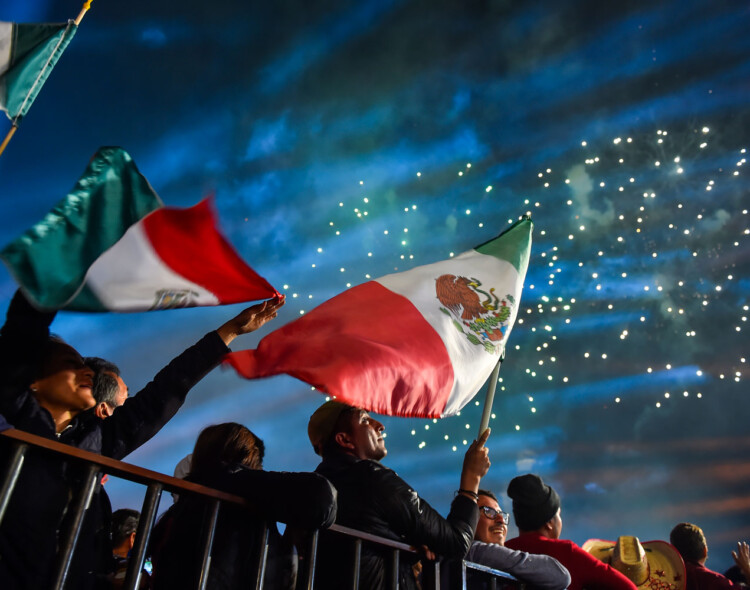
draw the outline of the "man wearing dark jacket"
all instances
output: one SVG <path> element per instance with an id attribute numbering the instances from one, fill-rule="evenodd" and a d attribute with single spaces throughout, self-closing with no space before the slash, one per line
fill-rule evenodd
<path id="1" fill-rule="evenodd" d="M 412 545 L 449 558 L 463 558 L 471 545 L 478 518 L 477 495 L 480 480 L 489 468 L 488 450 L 483 446 L 489 435 L 489 429 L 469 447 L 465 457 L 459 489 L 447 519 L 442 517 L 393 471 L 380 463 L 387 453 L 383 437 L 384 427 L 364 410 L 335 401 L 328 401 L 309 418 L 308 433 L 314 449 L 324 459 L 315 471 L 330 480 L 338 491 L 337 524 Z M 316 574 L 316 589 L 351 588 L 352 541 L 334 533 L 327 533 L 321 545 Z M 380 590 L 386 586 L 389 551 L 385 552 L 370 544 L 365 544 L 362 549 L 359 588 Z M 415 561 L 402 553 L 398 575 L 400 588 L 409 590 L 417 587 L 413 568 Z"/>
<path id="2" fill-rule="evenodd" d="M 15 428 L 120 460 L 154 436 L 180 408 L 189 390 L 220 362 L 228 350 L 228 344 L 238 335 L 253 331 L 275 316 L 283 300 L 266 302 L 247 309 L 215 331 L 208 334 L 162 369 L 142 391 L 130 398 L 109 418 L 102 420 L 94 412 L 91 391 L 93 374 L 73 347 L 49 337 L 49 326 L 56 313 L 38 311 L 18 292 L 9 306 L 5 325 L 0 332 L 0 412 Z M 81 481 L 81 467 L 64 463 L 46 453 L 32 452 L 28 455 L 0 529 L 0 588 L 48 588 L 59 536 L 66 527 L 68 505 Z M 94 531 L 100 528 L 97 490 L 88 510 L 70 574 L 71 582 L 68 587 L 87 588 L 91 582 Z"/>

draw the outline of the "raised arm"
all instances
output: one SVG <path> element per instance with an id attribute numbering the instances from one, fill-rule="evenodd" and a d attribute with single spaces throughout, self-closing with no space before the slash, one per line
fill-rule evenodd
<path id="1" fill-rule="evenodd" d="M 484 446 L 490 434 L 491 430 L 487 428 L 478 439 L 471 444 L 465 455 L 461 476 L 460 483 L 459 493 L 477 502 L 479 485 L 481 480 L 487 472 L 491 464 L 488 455 L 488 449 Z"/>
<path id="2" fill-rule="evenodd" d="M 732 555 L 735 562 L 740 569 L 745 579 L 746 584 L 750 584 L 750 547 L 747 542 L 738 542 L 737 547 L 737 551 L 732 551 Z"/>
<path id="3" fill-rule="evenodd" d="M 101 422 L 102 442 L 102 454 L 120 460 L 154 436 L 174 415 L 184 402 L 186 396 L 190 389 L 222 361 L 225 355 L 231 351 L 226 345 L 239 335 L 254 331 L 276 316 L 278 308 L 284 303 L 284 298 L 279 298 L 260 303 L 244 310 L 215 331 L 209 333 L 173 360 L 156 375 L 152 381 L 115 411 L 112 416 Z"/>
<path id="4" fill-rule="evenodd" d="M 517 578 L 522 582 L 543 590 L 563 590 L 569 586 L 571 578 L 567 569 L 555 559 L 546 555 L 531 554 L 511 549 L 498 544 L 475 541 L 465 559 L 506 572 Z"/>
<path id="5" fill-rule="evenodd" d="M 285 301 L 284 295 L 248 308 L 227 322 L 217 329 L 218 334 L 227 347 L 237 336 L 251 332 L 256 330 L 270 320 L 276 317 L 279 308 L 284 305 Z"/>

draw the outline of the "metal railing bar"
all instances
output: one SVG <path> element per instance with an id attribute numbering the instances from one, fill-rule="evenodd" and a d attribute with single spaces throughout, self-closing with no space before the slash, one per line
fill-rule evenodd
<path id="1" fill-rule="evenodd" d="M 220 506 L 220 501 L 216 499 L 210 501 L 208 508 L 208 516 L 205 528 L 202 559 L 201 564 L 200 574 L 197 586 L 199 590 L 206 590 L 208 581 L 208 576 L 210 569 L 213 544 Z"/>
<path id="2" fill-rule="evenodd" d="M 72 518 L 55 565 L 55 589 L 61 590 L 67 578 L 74 550 L 81 528 L 85 512 L 92 498 L 100 471 L 131 481 L 148 486 L 147 497 L 136 537 L 136 547 L 141 540 L 143 554 L 130 563 L 126 583 L 133 581 L 129 569 L 134 568 L 135 583 L 125 588 L 136 589 L 140 577 L 146 548 L 154 522 L 161 492 L 165 490 L 202 496 L 210 500 L 211 513 L 200 583 L 201 590 L 205 588 L 210 561 L 210 556 L 220 503 L 225 502 L 248 507 L 244 498 L 205 486 L 175 478 L 15 429 L 0 432 L 0 436 L 13 441 L 14 449 L 0 489 L 0 523 L 5 512 L 14 487 L 24 464 L 28 446 L 40 448 L 44 451 L 63 455 L 73 461 L 85 464 L 85 482 L 77 497 Z M 391 561 L 391 586 L 398 589 L 400 551 L 416 553 L 415 549 L 407 544 L 339 525 L 331 525 L 331 531 L 355 538 L 355 568 L 353 578 L 353 588 L 358 589 L 358 572 L 361 568 L 361 553 L 362 541 L 370 542 L 393 549 Z M 475 563 L 462 560 L 456 576 L 460 576 L 460 587 L 466 589 L 467 568 L 490 574 L 494 585 L 496 579 L 519 583 L 517 579 L 505 572 Z M 315 578 L 319 533 L 318 529 L 311 534 L 307 567 L 307 590 L 313 590 Z M 261 566 L 257 572 L 262 584 L 267 566 L 267 536 L 266 532 L 259 562 Z M 434 562 L 435 572 L 435 589 L 440 587 L 440 562 Z M 148 528 L 141 534 L 141 526 Z"/>
<path id="3" fill-rule="evenodd" d="M 268 553 L 269 531 L 267 523 L 264 523 L 262 529 L 261 536 L 261 540 L 255 586 L 256 590 L 262 590 L 265 576 Z"/>
<path id="4" fill-rule="evenodd" d="M 517 579 L 511 575 L 505 572 L 484 565 L 469 561 L 465 561 L 465 568 L 471 569 L 493 575 L 496 577 L 506 579 L 510 581 L 517 581 Z"/>
<path id="5" fill-rule="evenodd" d="M 76 499 L 72 513 L 72 519 L 61 543 L 57 559 L 52 587 L 56 590 L 62 590 L 68 575 L 73 554 L 82 525 L 85 513 L 91 501 L 96 486 L 99 473 L 98 466 L 91 464 L 86 466 L 84 483 Z"/>
<path id="6" fill-rule="evenodd" d="M 8 470 L 3 480 L 2 487 L 0 487 L 0 524 L 3 519 L 20 474 L 21 469 L 23 465 L 28 445 L 24 443 L 13 442 L 13 450 L 8 467 Z"/>
<path id="7" fill-rule="evenodd" d="M 312 534 L 310 539 L 308 555 L 307 589 L 308 590 L 313 590 L 314 585 L 317 554 L 319 535 L 319 531 L 317 528 Z"/>
<path id="8" fill-rule="evenodd" d="M 400 550 L 396 548 L 397 549 L 393 549 L 391 559 L 391 588 L 394 590 L 398 590 L 399 586 L 399 572 Z"/>
<path id="9" fill-rule="evenodd" d="M 136 534 L 135 543 L 131 551 L 127 570 L 123 588 L 126 590 L 136 590 L 139 586 L 146 550 L 155 521 L 162 490 L 162 486 L 157 482 L 148 486 L 138 523 Z"/>
<path id="10" fill-rule="evenodd" d="M 360 573 L 361 564 L 361 560 L 362 540 L 357 538 L 354 543 L 354 558 L 353 569 L 352 590 L 358 590 Z"/>
<path id="11" fill-rule="evenodd" d="M 409 545 L 404 543 L 375 535 L 340 525 L 334 524 L 328 530 L 361 539 L 365 541 L 371 541 L 383 546 L 402 550 L 407 552 L 416 553 L 416 549 Z"/>
<path id="12" fill-rule="evenodd" d="M 163 489 L 171 492 L 196 494 L 229 502 L 240 505 L 247 505 L 246 500 L 240 496 L 231 494 L 205 486 L 169 476 L 94 453 L 15 429 L 0 432 L 0 437 L 22 442 L 50 451 L 65 455 L 75 460 L 87 462 L 99 466 L 102 472 L 147 486 L 155 481 L 162 484 Z"/>

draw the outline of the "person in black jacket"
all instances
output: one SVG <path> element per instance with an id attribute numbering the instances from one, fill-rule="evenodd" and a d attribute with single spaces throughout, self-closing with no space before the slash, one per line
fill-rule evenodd
<path id="1" fill-rule="evenodd" d="M 333 400 L 325 403 L 311 416 L 308 428 L 309 437 L 314 449 L 323 459 L 316 471 L 331 481 L 338 491 L 338 512 L 336 524 L 409 544 L 424 550 L 429 557 L 463 558 L 471 545 L 478 520 L 477 495 L 480 481 L 489 468 L 488 450 L 483 446 L 489 435 L 489 428 L 469 448 L 465 456 L 459 489 L 446 519 L 441 516 L 393 471 L 380 463 L 387 453 L 383 437 L 384 427 L 364 410 Z M 352 541 L 332 532 L 321 539 L 315 587 L 326 590 L 352 587 Z M 368 543 L 362 546 L 360 588 L 379 590 L 386 587 L 390 551 L 384 551 Z M 402 554 L 399 563 L 399 587 L 406 590 L 417 588 L 416 561 L 411 554 Z"/>
<path id="2" fill-rule="evenodd" d="M 199 434 L 192 456 L 190 472 L 184 479 L 244 497 L 247 501 L 247 507 L 225 503 L 221 506 L 215 532 L 207 586 L 213 590 L 236 590 L 253 587 L 257 574 L 258 558 L 262 545 L 260 536 L 263 522 L 267 523 L 269 535 L 268 559 L 263 589 L 292 590 L 296 583 L 297 560 L 291 543 L 281 537 L 276 526 L 276 521 L 307 530 L 331 526 L 336 514 L 336 491 L 324 477 L 314 473 L 284 473 L 263 471 L 264 443 L 245 426 L 235 423 L 226 423 L 208 427 Z M 207 500 L 182 492 L 178 500 L 163 516 L 153 531 L 151 545 L 154 590 L 197 587 L 202 563 L 202 533 L 207 513 Z"/>
<path id="3" fill-rule="evenodd" d="M 6 322 L 0 333 L 0 412 L 15 428 L 120 460 L 154 436 L 181 407 L 189 390 L 221 361 L 229 351 L 228 344 L 237 336 L 255 330 L 274 317 L 284 299 L 274 299 L 248 308 L 213 332 L 209 333 L 163 368 L 143 390 L 131 397 L 106 420 L 98 418 L 93 410 L 92 373 L 76 350 L 58 338 L 49 336 L 49 326 L 56 313 L 36 311 L 19 291 L 14 297 L 8 309 Z M 65 529 L 67 506 L 81 479 L 80 468 L 64 463 L 46 453 L 32 452 L 27 458 L 0 529 L 0 588 L 37 589 L 49 587 L 59 534 Z M 98 489 L 86 516 L 71 570 L 69 588 L 88 588 L 93 582 L 95 531 L 101 528 Z M 7 456 L 9 447 L 3 445 L 1 452 Z"/>

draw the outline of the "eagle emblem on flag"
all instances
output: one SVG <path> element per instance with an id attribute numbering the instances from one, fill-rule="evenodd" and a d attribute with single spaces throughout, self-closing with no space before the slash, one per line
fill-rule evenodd
<path id="1" fill-rule="evenodd" d="M 502 300 L 497 297 L 494 287 L 487 290 L 481 290 L 482 284 L 478 279 L 448 274 L 444 274 L 436 279 L 436 295 L 442 306 L 439 310 L 451 317 L 454 325 L 472 344 L 482 346 L 489 354 L 499 354 L 501 349 L 499 345 L 507 332 L 512 308 L 515 304 L 515 298 L 509 294 Z"/>

